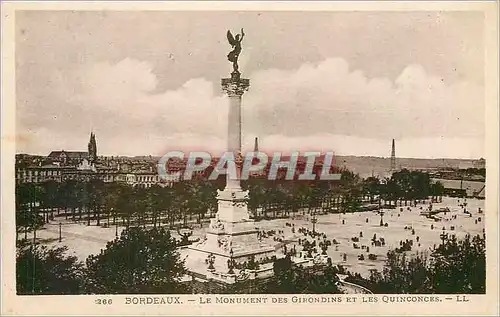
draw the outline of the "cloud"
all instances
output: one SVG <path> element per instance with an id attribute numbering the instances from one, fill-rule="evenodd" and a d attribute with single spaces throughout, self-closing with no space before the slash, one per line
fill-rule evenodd
<path id="1" fill-rule="evenodd" d="M 387 78 L 369 78 L 359 70 L 351 70 L 348 63 L 340 58 L 330 58 L 318 63 L 306 63 L 298 68 L 287 70 L 273 69 L 261 70 L 250 74 L 251 88 L 243 97 L 243 131 L 245 142 L 253 145 L 254 136 L 261 136 L 261 144 L 269 149 L 294 148 L 301 150 L 334 150 L 343 154 L 372 155 L 386 156 L 390 139 L 408 140 L 402 148 L 402 155 L 426 157 L 451 155 L 473 157 L 481 156 L 484 136 L 484 111 L 483 88 L 467 82 L 448 84 L 438 77 L 428 74 L 420 65 L 408 65 L 394 81 Z M 175 90 L 158 91 L 159 81 L 149 62 L 127 58 L 115 63 L 104 62 L 80 66 L 69 71 L 55 70 L 47 76 L 47 86 L 37 88 L 25 93 L 24 98 L 18 98 L 18 124 L 20 133 L 31 135 L 30 142 L 20 143 L 18 151 L 46 153 L 51 150 L 63 148 L 85 150 L 90 129 L 96 131 L 100 152 L 104 154 L 161 155 L 165 150 L 184 149 L 218 151 L 223 150 L 226 138 L 228 102 L 217 85 L 203 78 L 190 79 Z M 40 103 L 40 95 L 45 102 Z"/>
<path id="2" fill-rule="evenodd" d="M 146 62 L 127 58 L 115 64 L 106 62 L 83 66 L 73 69 L 69 72 L 54 71 L 49 77 L 49 86 L 27 95 L 28 106 L 19 106 L 18 121 L 19 133 L 30 135 L 29 142 L 20 145 L 20 150 L 48 152 L 51 146 L 85 150 L 86 141 L 91 129 L 96 132 L 100 149 L 105 153 L 140 154 L 162 154 L 163 149 L 175 147 L 214 148 L 212 144 L 218 144 L 226 129 L 227 99 L 215 91 L 211 82 L 201 78 L 189 80 L 176 90 L 156 92 L 158 82 L 150 64 Z M 38 98 L 42 92 L 44 100 L 51 100 L 50 105 L 40 103 Z"/>
<path id="3" fill-rule="evenodd" d="M 347 62 L 339 58 L 331 58 L 317 64 L 305 64 L 294 70 L 265 70 L 257 72 L 252 76 L 252 87 L 245 100 L 246 117 L 248 125 L 264 134 L 282 134 L 290 136 L 301 136 L 319 133 L 350 135 L 378 139 L 428 137 L 484 137 L 484 110 L 483 87 L 464 82 L 448 85 L 438 77 L 427 74 L 420 65 L 408 65 L 394 81 L 384 78 L 367 78 L 360 70 L 350 70 Z"/>
<path id="4" fill-rule="evenodd" d="M 219 133 L 220 120 L 226 107 L 226 98 L 215 94 L 212 83 L 201 78 L 189 80 L 176 90 L 170 90 L 160 93 L 154 92 L 157 86 L 157 77 L 152 71 L 152 66 L 148 63 L 127 58 L 115 64 L 103 63 L 93 65 L 89 69 L 81 68 L 78 73 L 83 75 L 79 84 L 82 90 L 70 101 L 81 105 L 91 111 L 107 111 L 134 121 L 144 127 L 139 129 L 149 134 L 166 136 L 178 132 L 190 132 L 210 135 Z"/>

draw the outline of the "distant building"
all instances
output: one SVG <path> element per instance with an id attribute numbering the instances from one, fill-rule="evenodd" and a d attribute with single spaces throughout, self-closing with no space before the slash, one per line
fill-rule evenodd
<path id="1" fill-rule="evenodd" d="M 91 132 L 90 139 L 88 145 L 88 152 L 78 151 L 67 151 L 63 150 L 59 151 L 53 151 L 47 156 L 48 160 L 52 163 L 57 163 L 63 165 L 77 165 L 81 163 L 85 159 L 92 163 L 97 163 L 97 147 L 96 143 L 95 134 Z"/>
<path id="2" fill-rule="evenodd" d="M 63 165 L 67 165 L 71 164 L 76 161 L 80 162 L 84 159 L 88 158 L 88 153 L 86 152 L 68 151 L 60 150 L 62 151 L 53 151 L 48 155 L 48 159 L 52 162 L 55 163 L 59 163 Z"/>
<path id="3" fill-rule="evenodd" d="M 160 182 L 160 179 L 158 174 L 157 173 L 149 172 L 138 172 L 140 173 L 131 174 L 127 174 L 126 176 L 126 180 L 127 184 L 128 184 L 135 187 L 148 188 L 153 187 L 151 186 L 161 184 L 164 185 L 170 185 L 170 183 L 164 182 Z"/>
<path id="4" fill-rule="evenodd" d="M 106 183 L 115 182 L 120 182 L 129 184 L 133 186 L 148 188 L 156 184 L 163 186 L 171 186 L 174 181 L 164 181 L 160 180 L 155 167 L 155 162 L 151 157 L 145 158 L 109 157 L 98 158 L 97 153 L 97 146 L 95 133 L 91 133 L 87 148 L 88 152 L 78 151 L 53 151 L 46 157 L 33 158 L 28 155 L 16 155 L 16 183 L 42 183 L 48 181 L 65 182 L 63 181 L 74 180 L 80 182 L 89 181 L 93 179 L 101 180 Z"/>
<path id="5" fill-rule="evenodd" d="M 466 169 L 473 168 L 474 166 L 474 161 L 460 161 L 458 164 L 458 169 Z"/>
<path id="6" fill-rule="evenodd" d="M 75 168 L 78 170 L 84 170 L 88 171 L 97 172 L 95 165 L 90 163 L 87 159 L 83 159 L 81 163 Z"/>
<path id="7" fill-rule="evenodd" d="M 433 181 L 438 181 L 443 184 L 445 191 L 446 195 L 462 197 L 473 197 L 481 199 L 485 199 L 485 183 L 481 182 L 461 180 L 441 179 L 433 179 Z"/>
<path id="8" fill-rule="evenodd" d="M 480 169 L 485 168 L 486 168 L 486 162 L 484 158 L 480 158 L 480 159 L 475 161 L 472 163 L 474 168 Z"/>
<path id="9" fill-rule="evenodd" d="M 48 181 L 52 181 L 61 182 L 63 178 L 63 174 L 67 171 L 72 169 L 74 169 L 70 167 L 68 168 L 53 164 L 46 165 L 37 167 L 19 168 L 16 169 L 16 183 L 39 183 Z"/>

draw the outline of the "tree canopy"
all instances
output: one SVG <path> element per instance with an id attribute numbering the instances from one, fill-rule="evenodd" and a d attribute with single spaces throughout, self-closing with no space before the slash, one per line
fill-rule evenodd
<path id="1" fill-rule="evenodd" d="M 337 285 L 338 281 L 336 269 L 330 263 L 325 267 L 320 267 L 304 268 L 293 264 L 290 255 L 275 261 L 273 267 L 274 275 L 265 286 L 265 293 L 278 294 L 295 294 L 299 293 L 320 294 L 322 293 L 335 294 L 341 293 Z"/>
<path id="2" fill-rule="evenodd" d="M 32 294 L 44 294 L 48 295 L 55 294 L 79 294 L 82 289 L 82 272 L 83 264 L 78 261 L 76 257 L 66 255 L 67 247 L 53 248 L 49 248 L 45 246 L 35 245 L 30 245 L 23 243 L 17 247 L 16 270 L 16 282 L 17 294 L 21 295 Z"/>
<path id="3" fill-rule="evenodd" d="M 364 279 L 359 275 L 351 275 L 349 281 L 365 286 L 375 293 L 406 294 L 484 294 L 486 282 L 485 237 L 478 235 L 473 237 L 467 235 L 462 239 L 457 239 L 455 235 L 444 241 L 428 255 L 424 254 L 409 255 L 404 252 L 389 251 L 383 272 L 372 269 L 370 279 Z"/>
<path id="4" fill-rule="evenodd" d="M 148 229 L 131 227 L 122 232 L 121 236 L 108 243 L 105 249 L 101 250 L 100 254 L 89 256 L 86 262 L 86 288 L 88 292 L 100 294 L 122 294 L 139 293 L 144 294 L 159 293 L 163 294 L 174 293 L 183 293 L 188 290 L 180 283 L 180 279 L 186 272 L 184 264 L 180 259 L 175 239 L 171 237 L 169 230 L 159 227 Z"/>

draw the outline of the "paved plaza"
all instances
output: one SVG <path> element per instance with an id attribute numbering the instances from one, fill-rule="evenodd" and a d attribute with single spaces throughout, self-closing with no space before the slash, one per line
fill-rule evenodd
<path id="1" fill-rule="evenodd" d="M 395 209 L 384 209 L 383 222 L 387 223 L 387 227 L 380 227 L 380 215 L 376 212 L 362 212 L 339 214 L 318 215 L 314 231 L 326 234 L 328 240 L 336 240 L 339 244 L 330 246 L 327 252 L 333 263 L 345 266 L 350 271 L 359 273 L 368 277 L 370 269 L 382 269 L 388 251 L 400 246 L 400 241 L 415 240 L 411 252 L 425 252 L 440 242 L 444 227 L 444 232 L 462 237 L 469 233 L 473 235 L 482 234 L 484 227 L 484 213 L 479 213 L 479 209 L 484 210 L 484 200 L 466 199 L 466 209 L 471 215 L 464 213 L 464 209 L 460 205 L 464 203 L 463 199 L 444 197 L 442 203 L 433 204 L 434 210 L 447 206 L 451 211 L 445 215 L 440 212 L 441 222 L 430 219 L 419 214 L 428 206 L 422 204 L 415 207 L 399 206 Z M 41 242 L 50 246 L 67 246 L 69 253 L 77 256 L 83 262 L 89 255 L 99 253 L 101 249 L 105 247 L 107 242 L 115 238 L 116 230 L 114 226 L 107 228 L 69 222 L 62 225 L 62 241 L 58 242 L 59 234 L 59 226 L 57 222 L 53 222 L 37 232 L 37 237 Z M 276 234 L 266 238 L 279 249 L 281 244 L 274 239 L 282 238 L 289 251 L 295 244 L 297 251 L 302 250 L 298 243 L 298 239 L 305 239 L 304 235 L 298 232 L 298 228 L 306 228 L 312 231 L 312 224 L 308 215 L 293 218 L 269 220 L 255 222 L 262 232 L 283 230 L 281 235 Z M 192 239 L 203 237 L 207 225 L 203 228 L 195 227 Z M 382 238 L 386 241 L 384 246 L 372 246 L 371 240 L 375 234 L 378 239 Z M 377 260 L 368 260 L 368 254 L 376 254 Z M 172 235 L 178 237 L 178 233 L 172 229 Z M 360 238 L 358 242 L 353 242 L 352 237 Z M 360 254 L 364 255 L 364 260 L 357 259 Z M 369 253 L 361 247 L 369 246 Z M 124 228 L 118 226 L 118 235 Z M 353 247 L 354 243 L 358 244 L 359 250 Z M 295 227 L 295 234 L 291 231 Z M 419 237 L 418 243 L 415 237 Z M 343 260 L 346 253 L 346 261 Z M 411 228 L 415 231 L 413 235 Z"/>

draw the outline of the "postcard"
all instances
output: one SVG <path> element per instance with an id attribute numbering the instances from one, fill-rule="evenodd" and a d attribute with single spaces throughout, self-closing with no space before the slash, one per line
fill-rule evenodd
<path id="1" fill-rule="evenodd" d="M 498 2 L 137 2 L 7 2 L 2 2 L 2 144 L 1 161 L 2 315 L 367 315 L 498 315 Z"/>

